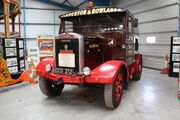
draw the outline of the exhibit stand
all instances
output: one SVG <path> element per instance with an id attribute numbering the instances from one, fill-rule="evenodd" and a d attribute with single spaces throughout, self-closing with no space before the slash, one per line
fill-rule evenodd
<path id="1" fill-rule="evenodd" d="M 180 55 L 179 54 L 180 50 L 179 45 L 180 47 L 180 37 L 174 37 L 176 36 L 172 37 L 171 38 L 171 42 L 170 57 L 170 62 L 169 63 L 170 67 L 168 68 L 170 68 L 169 72 L 169 76 L 172 77 L 178 77 L 179 73 L 179 69 L 180 59 Z"/>
<path id="2" fill-rule="evenodd" d="M 24 40 L 20 38 L 2 38 L 3 55 L 4 59 L 6 59 L 8 68 L 11 74 L 12 78 L 18 78 L 25 69 L 25 65 L 24 48 Z"/>

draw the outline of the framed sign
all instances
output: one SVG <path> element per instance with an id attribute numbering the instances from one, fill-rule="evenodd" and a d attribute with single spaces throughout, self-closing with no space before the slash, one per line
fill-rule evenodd
<path id="1" fill-rule="evenodd" d="M 18 71 L 18 66 L 13 66 L 15 67 L 8 67 L 10 73 L 17 73 Z"/>
<path id="2" fill-rule="evenodd" d="M 17 56 L 17 53 L 16 48 L 6 48 L 6 56 L 10 57 L 11 56 Z"/>
<path id="3" fill-rule="evenodd" d="M 173 53 L 180 53 L 180 46 L 173 46 Z"/>
<path id="4" fill-rule="evenodd" d="M 23 57 L 24 55 L 24 51 L 25 50 L 21 49 L 19 51 L 19 57 Z"/>
<path id="5" fill-rule="evenodd" d="M 177 44 L 178 46 L 180 43 L 180 37 L 173 37 L 172 40 L 173 38 L 172 43 L 173 45 Z"/>
<path id="6" fill-rule="evenodd" d="M 59 52 L 58 56 L 59 60 L 58 63 L 59 61 L 59 66 L 62 67 L 68 67 L 75 68 L 75 54 L 63 54 L 65 53 L 61 54 Z"/>
<path id="7" fill-rule="evenodd" d="M 176 37 L 171 37 L 171 42 L 170 55 L 170 59 L 169 66 L 170 64 L 169 69 L 170 69 L 169 72 L 169 76 L 172 77 L 178 77 L 179 73 L 180 58 L 180 37 L 174 36 Z"/>
<path id="8" fill-rule="evenodd" d="M 7 60 L 7 66 L 9 67 L 10 66 L 14 66 L 18 65 L 17 58 L 9 58 L 5 59 Z"/>
<path id="9" fill-rule="evenodd" d="M 24 60 L 20 60 L 20 68 L 24 68 L 25 66 L 25 61 Z"/>
<path id="10" fill-rule="evenodd" d="M 55 39 L 54 35 L 39 35 L 37 39 L 38 47 L 38 55 L 40 60 L 41 60 L 48 57 L 53 57 L 54 53 L 54 39 Z"/>
<path id="11" fill-rule="evenodd" d="M 180 63 L 173 63 L 173 72 L 178 72 L 179 74 L 179 67 Z"/>
<path id="12" fill-rule="evenodd" d="M 28 51 L 28 57 L 29 55 L 28 60 L 29 61 L 34 61 L 32 62 L 36 65 L 35 66 L 39 63 L 38 52 L 38 48 L 29 48 Z M 29 57 L 30 57 L 31 58 L 29 58 Z"/>
<path id="13" fill-rule="evenodd" d="M 16 39 L 5 39 L 5 47 L 16 47 Z"/>
<path id="14" fill-rule="evenodd" d="M 24 43 L 23 40 L 19 40 L 19 48 L 24 48 L 24 44 L 23 46 Z"/>

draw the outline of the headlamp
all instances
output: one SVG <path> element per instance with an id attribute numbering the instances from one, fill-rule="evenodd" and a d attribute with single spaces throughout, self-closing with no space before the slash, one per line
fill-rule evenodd
<path id="1" fill-rule="evenodd" d="M 86 76 L 90 75 L 91 69 L 88 67 L 84 67 L 83 70 L 83 74 Z"/>
<path id="2" fill-rule="evenodd" d="M 47 72 L 51 72 L 52 68 L 53 67 L 49 64 L 48 63 L 45 67 L 45 68 Z"/>

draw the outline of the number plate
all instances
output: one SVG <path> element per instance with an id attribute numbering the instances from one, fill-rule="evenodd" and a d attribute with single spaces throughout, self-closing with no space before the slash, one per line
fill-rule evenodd
<path id="1" fill-rule="evenodd" d="M 74 74 L 74 69 L 68 68 L 55 68 L 54 73 L 58 73 L 67 74 Z"/>

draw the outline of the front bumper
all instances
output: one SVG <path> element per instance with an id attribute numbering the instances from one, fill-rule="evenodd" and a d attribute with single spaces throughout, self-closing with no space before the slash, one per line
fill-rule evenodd
<path id="1" fill-rule="evenodd" d="M 60 79 L 63 80 L 64 83 L 112 83 L 112 79 L 108 77 L 104 76 L 97 76 L 91 75 L 87 76 L 75 74 L 71 75 L 62 74 L 54 73 L 50 73 L 42 71 L 37 71 L 37 74 L 44 77 L 48 78 L 55 81 L 59 81 Z"/>

